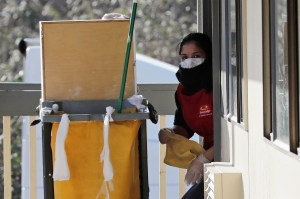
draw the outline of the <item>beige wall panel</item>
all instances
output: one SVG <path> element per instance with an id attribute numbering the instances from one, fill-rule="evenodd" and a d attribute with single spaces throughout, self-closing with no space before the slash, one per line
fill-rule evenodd
<path id="1" fill-rule="evenodd" d="M 42 69 L 42 95 L 44 100 L 84 100 L 107 99 L 117 99 L 119 96 L 121 84 L 124 61 L 129 24 L 129 20 L 105 21 L 71 21 L 49 22 L 41 22 Z M 133 45 L 132 47 L 128 69 L 125 93 L 124 98 L 129 97 L 135 93 L 134 62 Z"/>

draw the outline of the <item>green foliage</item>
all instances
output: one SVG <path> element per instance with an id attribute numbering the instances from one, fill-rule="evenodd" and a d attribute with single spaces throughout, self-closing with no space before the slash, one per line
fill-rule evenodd
<path id="1" fill-rule="evenodd" d="M 46 20 L 79 20 L 100 19 L 105 13 L 114 12 L 119 12 L 130 16 L 132 1 L 124 0 L 93 0 L 89 1 L 77 0 L 68 0 L 64 1 L 56 0 L 35 0 L 31 1 L 23 0 L 2 0 L 0 3 L 0 43 L 0 81 L 22 81 L 22 58 L 17 49 L 17 45 L 20 39 L 25 38 L 39 37 L 39 21 Z M 137 52 L 177 65 L 176 46 L 179 42 L 181 37 L 189 32 L 196 32 L 196 0 L 192 1 L 174 0 L 144 0 L 139 2 L 135 27 Z"/>
<path id="2" fill-rule="evenodd" d="M 19 52 L 17 46 L 21 38 L 35 38 L 39 37 L 39 21 L 58 20 L 79 20 L 100 19 L 105 13 L 118 12 L 130 16 L 132 1 L 126 0 L 92 0 L 88 1 L 80 0 L 0 0 L 0 81 L 22 81 L 23 72 L 22 65 L 22 56 Z M 138 2 L 137 19 L 136 17 L 135 31 L 137 52 L 150 56 L 169 63 L 177 65 L 179 60 L 177 55 L 176 48 L 182 36 L 190 32 L 196 32 L 196 0 L 191 1 L 177 0 L 143 0 Z M 12 162 L 13 176 L 13 188 L 14 186 L 13 198 L 20 198 L 21 194 L 21 172 L 20 168 L 21 160 L 21 136 L 20 123 L 13 125 L 12 140 L 12 148 L 13 158 Z M 0 190 L 3 194 L 3 186 L 0 180 Z M 0 165 L 2 165 L 2 156 L 0 156 Z M 0 171 L 2 173 L 3 169 L 0 166 Z"/>

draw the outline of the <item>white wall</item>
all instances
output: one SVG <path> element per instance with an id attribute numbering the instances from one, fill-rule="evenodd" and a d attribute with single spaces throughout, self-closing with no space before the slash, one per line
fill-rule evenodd
<path id="1" fill-rule="evenodd" d="M 248 159 L 249 155 L 248 132 L 243 129 L 245 128 L 235 124 L 227 121 L 226 119 L 222 118 L 221 121 L 221 130 L 222 128 L 221 137 L 222 135 L 221 142 L 221 158 L 222 162 L 228 162 L 232 164 L 232 165 L 237 171 L 242 173 L 243 185 L 243 189 L 244 199 L 249 199 L 249 169 L 248 165 L 249 165 Z"/>
<path id="2" fill-rule="evenodd" d="M 300 183 L 300 157 L 279 147 L 274 143 L 264 138 L 263 109 L 263 77 L 262 26 L 262 1 L 258 0 L 245 1 L 247 8 L 246 12 L 247 19 L 246 28 L 247 32 L 246 47 L 248 80 L 246 80 L 248 84 L 248 115 L 248 132 L 244 130 L 236 125 L 222 119 L 222 150 L 222 157 L 224 161 L 231 161 L 235 167 L 241 170 L 243 174 L 244 198 L 257 199 L 281 199 L 285 198 L 292 199 L 299 199 L 300 191 L 299 187 Z"/>

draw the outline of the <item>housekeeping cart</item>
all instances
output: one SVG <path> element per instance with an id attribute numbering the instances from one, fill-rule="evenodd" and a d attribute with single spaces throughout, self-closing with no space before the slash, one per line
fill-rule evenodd
<path id="1" fill-rule="evenodd" d="M 100 191 L 104 178 L 102 174 L 103 167 L 100 161 L 100 154 L 104 145 L 102 137 L 103 121 L 106 114 L 95 114 L 105 112 L 105 105 L 116 105 L 117 101 L 106 100 L 102 101 L 57 101 L 56 102 L 46 101 L 42 102 L 42 107 L 52 107 L 54 103 L 59 105 L 63 111 L 69 113 L 70 124 L 69 129 L 68 136 L 65 143 L 65 148 L 70 171 L 70 176 L 69 180 L 61 181 L 53 181 L 53 169 L 54 161 L 53 156 L 58 155 L 55 152 L 55 138 L 57 139 L 57 134 L 58 124 L 61 120 L 62 116 L 54 115 L 47 115 L 42 117 L 43 138 L 44 180 L 44 195 L 45 199 L 54 198 L 96 198 Z M 114 189 L 110 194 L 111 198 L 119 198 L 120 194 L 125 198 L 149 198 L 147 158 L 147 146 L 146 121 L 149 117 L 149 112 L 132 113 L 112 114 L 114 121 L 110 125 L 110 156 L 114 173 Z M 124 101 L 124 108 L 130 107 L 129 101 Z M 82 110 L 92 110 L 89 114 L 85 114 Z"/>
<path id="2" fill-rule="evenodd" d="M 146 100 L 136 94 L 136 86 L 134 74 L 134 49 L 129 47 L 125 51 L 126 41 L 131 41 L 128 36 L 128 30 L 132 25 L 129 20 L 96 20 L 92 21 L 68 21 L 40 22 L 42 55 L 42 96 L 40 106 L 40 118 L 42 122 L 43 133 L 44 191 L 45 199 L 60 198 L 93 198 L 130 199 L 141 198 L 145 199 L 149 198 L 147 158 L 147 148 L 146 119 L 152 118 L 155 123 L 156 118 L 154 109 Z M 124 56 L 127 66 L 125 75 L 127 79 L 125 84 L 123 66 Z M 124 86 L 122 90 L 120 95 L 120 85 Z"/>

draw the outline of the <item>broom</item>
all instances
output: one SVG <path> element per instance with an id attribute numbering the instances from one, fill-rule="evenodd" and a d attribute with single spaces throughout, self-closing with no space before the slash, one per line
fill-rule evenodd
<path id="1" fill-rule="evenodd" d="M 121 85 L 120 93 L 118 101 L 117 112 L 120 113 L 121 113 L 123 102 L 125 87 L 127 74 L 129 58 L 131 49 L 131 43 L 133 34 L 135 18 L 136 14 L 137 4 L 137 0 L 133 0 L 132 11 L 131 17 L 130 20 L 130 25 L 128 34 L 126 51 L 124 63 L 123 73 Z"/>

